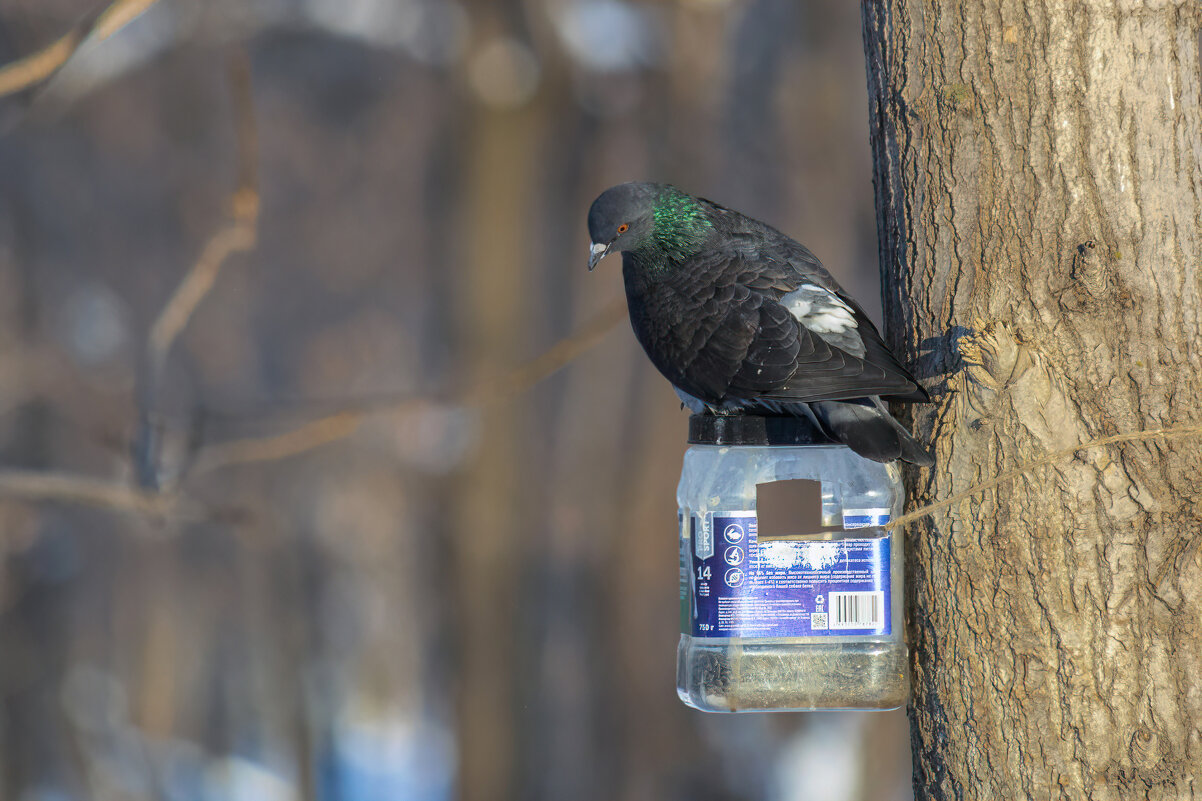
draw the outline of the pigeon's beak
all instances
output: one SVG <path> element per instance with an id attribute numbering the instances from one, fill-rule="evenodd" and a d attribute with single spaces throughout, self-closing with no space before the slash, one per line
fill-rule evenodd
<path id="1" fill-rule="evenodd" d="M 598 262 L 608 254 L 612 243 L 602 244 L 594 243 L 590 243 L 588 266 L 589 272 L 593 271 Z"/>

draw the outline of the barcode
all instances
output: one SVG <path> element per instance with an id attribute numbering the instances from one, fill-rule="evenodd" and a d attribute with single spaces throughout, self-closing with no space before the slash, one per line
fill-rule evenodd
<path id="1" fill-rule="evenodd" d="M 811 630 L 828 630 L 828 613 L 821 613 L 815 612 L 811 614 Z"/>
<path id="2" fill-rule="evenodd" d="M 830 612 L 832 613 L 831 629 L 876 628 L 883 626 L 883 591 L 867 591 L 865 592 L 832 592 L 828 594 Z"/>

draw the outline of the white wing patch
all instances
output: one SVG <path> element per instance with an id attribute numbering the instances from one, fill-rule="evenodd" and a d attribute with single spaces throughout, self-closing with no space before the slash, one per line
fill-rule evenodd
<path id="1" fill-rule="evenodd" d="M 797 289 L 783 296 L 781 302 L 799 322 L 816 333 L 841 333 L 856 326 L 853 311 L 837 295 L 813 284 L 803 284 Z"/>
<path id="2" fill-rule="evenodd" d="M 842 308 L 836 308 L 829 311 L 818 314 L 811 313 L 804 322 L 810 329 L 817 333 L 842 333 L 855 326 L 854 318 L 851 312 Z"/>
<path id="3" fill-rule="evenodd" d="M 831 344 L 859 357 L 863 357 L 865 351 L 862 340 L 859 335 L 853 310 L 833 292 L 813 284 L 803 284 L 795 290 L 781 297 L 780 301 L 799 323 Z"/>

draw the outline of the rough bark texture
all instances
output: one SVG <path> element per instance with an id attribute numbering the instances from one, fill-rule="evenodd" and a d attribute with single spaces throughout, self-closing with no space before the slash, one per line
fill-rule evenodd
<path id="1" fill-rule="evenodd" d="M 937 392 L 934 405 L 919 412 L 918 431 L 933 440 L 938 466 L 910 476 L 911 504 L 930 503 L 1043 454 L 1111 434 L 1197 422 L 1202 403 L 1202 128 L 1197 2 L 866 1 L 863 6 L 886 318 L 896 344 Z M 914 692 L 910 711 L 918 798 L 1193 798 L 1202 795 L 1202 683 L 1199 679 L 1202 606 L 1202 448 L 1196 439 L 1169 439 L 1091 449 L 936 514 L 910 531 L 909 570 Z"/>

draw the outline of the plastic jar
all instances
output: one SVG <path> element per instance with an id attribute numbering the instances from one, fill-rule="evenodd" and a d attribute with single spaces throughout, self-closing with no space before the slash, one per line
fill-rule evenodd
<path id="1" fill-rule="evenodd" d="M 900 510 L 902 487 L 898 467 L 863 459 L 844 446 L 830 443 L 806 418 L 693 415 L 678 493 L 681 565 L 681 634 L 677 660 L 677 691 L 684 703 L 705 711 L 892 709 L 904 704 L 908 695 L 906 643 L 904 639 L 902 538 L 881 528 Z M 821 523 L 771 537 L 758 536 L 757 486 L 795 478 L 820 482 Z"/>

